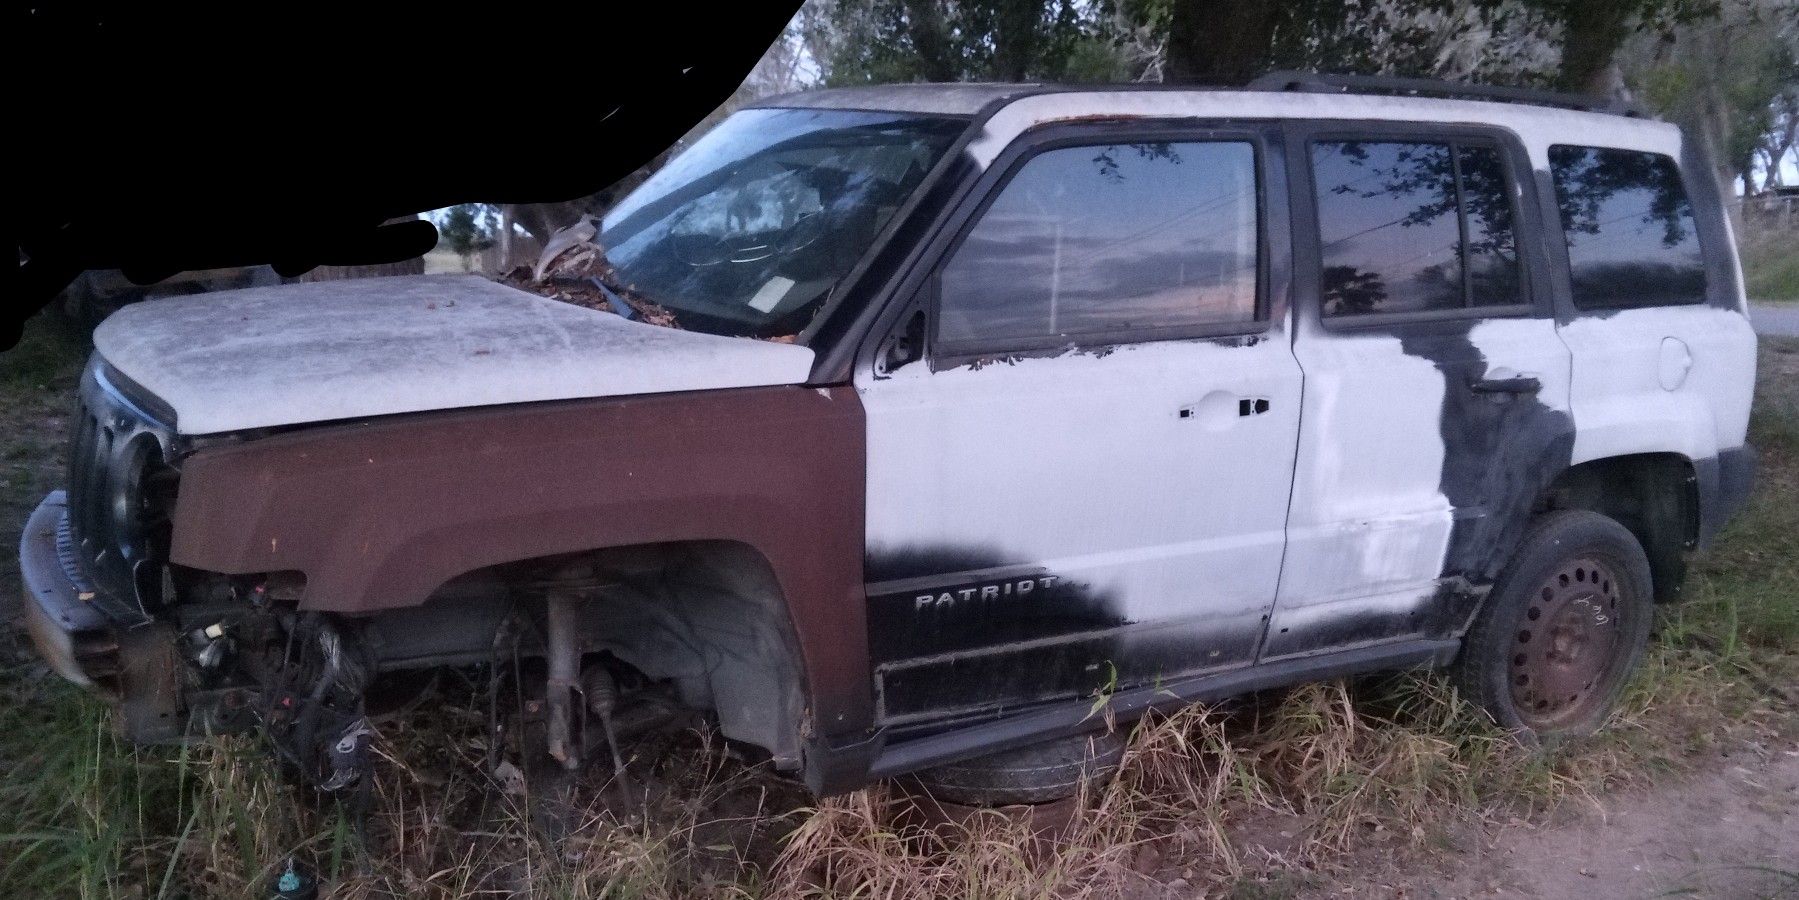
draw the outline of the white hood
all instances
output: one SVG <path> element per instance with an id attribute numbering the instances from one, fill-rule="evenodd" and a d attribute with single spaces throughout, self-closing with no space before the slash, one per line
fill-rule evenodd
<path id="1" fill-rule="evenodd" d="M 808 378 L 814 354 L 805 347 L 668 329 L 540 297 L 474 276 L 413 276 L 336 281 L 239 290 L 133 304 L 110 316 L 94 333 L 95 348 L 108 363 L 174 409 L 180 433 L 196 434 L 422 411 L 539 401 L 799 383 Z"/>

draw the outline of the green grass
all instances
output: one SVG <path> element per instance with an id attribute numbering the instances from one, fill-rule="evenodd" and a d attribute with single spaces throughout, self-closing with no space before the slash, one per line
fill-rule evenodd
<path id="1" fill-rule="evenodd" d="M 74 377 L 87 353 L 87 344 L 56 313 L 46 311 L 27 321 L 23 338 L 17 346 L 0 354 L 0 408 L 39 403 L 51 389 Z"/>
<path id="2" fill-rule="evenodd" d="M 169 844 L 180 826 L 168 812 L 178 807 L 179 768 L 135 753 L 111 737 L 103 704 L 29 663 L 29 645 L 18 632 L 0 627 L 0 812 L 0 896 L 109 897 L 136 891 L 152 897 L 162 872 L 165 854 L 143 853 L 145 834 Z M 59 485 L 67 415 L 87 348 L 85 341 L 51 312 L 29 320 L 21 344 L 0 354 L 0 583 L 0 618 L 11 618 L 18 599 L 17 547 L 20 527 L 40 496 Z"/>
<path id="3" fill-rule="evenodd" d="M 1751 300 L 1763 302 L 1788 303 L 1799 303 L 1799 231 L 1773 232 L 1746 236 L 1741 243 L 1741 260 L 1744 271 L 1746 293 Z"/>
<path id="4" fill-rule="evenodd" d="M 8 773 L 0 794 L 0 885 L 27 886 L 37 896 L 122 896 L 161 883 L 166 853 L 146 853 L 142 838 L 153 834 L 171 838 L 180 832 L 181 771 L 164 759 L 145 756 L 117 743 L 99 703 L 62 685 L 43 681 L 33 684 L 10 680 L 0 695 L 0 754 Z"/>
<path id="5" fill-rule="evenodd" d="M 1757 405 L 1749 438 L 1761 453 L 1757 489 L 1738 518 L 1721 534 L 1712 552 L 1696 562 L 1694 600 L 1679 611 L 1688 622 L 1701 622 L 1731 649 L 1743 642 L 1768 647 L 1799 648 L 1799 339 L 1764 338 L 1759 360 Z"/>
<path id="6" fill-rule="evenodd" d="M 89 351 L 87 342 L 57 316 L 46 311 L 28 321 L 20 345 L 0 353 L 0 614 L 16 603 L 18 535 L 25 519 L 42 495 L 60 485 L 67 426 L 81 367 Z M 0 634 L 0 647 L 6 643 L 6 636 Z"/>

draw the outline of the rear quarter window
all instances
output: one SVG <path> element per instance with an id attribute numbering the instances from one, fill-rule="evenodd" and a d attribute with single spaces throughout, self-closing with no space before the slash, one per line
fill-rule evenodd
<path id="1" fill-rule="evenodd" d="M 1551 166 L 1568 252 L 1574 304 L 1582 310 L 1631 308 L 1702 303 L 1707 295 L 1704 263 L 1695 228 L 1693 209 L 1674 160 L 1664 154 L 1564 145 L 1550 147 Z"/>

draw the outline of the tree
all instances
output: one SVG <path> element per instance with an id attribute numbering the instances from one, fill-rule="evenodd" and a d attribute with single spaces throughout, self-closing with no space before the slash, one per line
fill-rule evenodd
<path id="1" fill-rule="evenodd" d="M 1764 173 L 1763 191 L 1784 185 L 1783 169 L 1789 156 L 1793 157 L 1793 162 L 1799 165 L 1799 73 L 1788 79 L 1789 87 L 1776 96 L 1769 109 L 1769 126 L 1755 150 Z"/>
<path id="2" fill-rule="evenodd" d="M 1166 76 L 1172 82 L 1203 84 L 1238 85 L 1271 68 L 1295 49 L 1294 34 L 1323 4 L 1314 2 L 1279 2 L 1275 0 L 1252 0 L 1243 3 L 1230 0 L 1174 0 L 1167 14 L 1168 34 Z"/>
<path id="3" fill-rule="evenodd" d="M 1662 4 L 1657 0 L 1530 0 L 1530 4 L 1541 10 L 1561 26 L 1561 61 L 1555 85 L 1564 90 L 1607 96 L 1617 95 L 1621 82 L 1613 65 L 1614 55 L 1631 34 L 1633 22 Z"/>
<path id="4" fill-rule="evenodd" d="M 1445 78 L 1480 82 L 1529 83 L 1545 81 L 1554 65 L 1554 31 L 1545 16 L 1525 8 L 1518 0 L 1248 0 L 1126 0 L 1126 9 L 1135 11 L 1140 21 L 1155 23 L 1167 33 L 1167 74 L 1170 81 L 1234 86 L 1272 69 Z"/>
<path id="5" fill-rule="evenodd" d="M 1058 80 L 1065 76 L 1078 47 L 1098 35 L 1097 8 L 1060 0 L 836 0 L 832 23 L 837 39 L 829 58 L 829 83 L 836 85 L 922 81 L 997 81 Z"/>
<path id="6" fill-rule="evenodd" d="M 1321 297 L 1327 315 L 1346 315 L 1371 313 L 1387 298 L 1387 288 L 1378 273 L 1359 270 L 1349 265 L 1324 266 L 1321 281 Z"/>
<path id="7" fill-rule="evenodd" d="M 497 212 L 491 205 L 470 203 L 451 207 L 437 225 L 441 243 L 461 257 L 465 271 L 470 269 L 472 256 L 494 245 L 497 227 Z"/>
<path id="8" fill-rule="evenodd" d="M 1719 0 L 1240 0 L 1122 0 L 1140 21 L 1162 23 L 1167 33 L 1167 80 L 1205 84 L 1238 85 L 1271 68 L 1438 77 L 1500 83 L 1543 83 L 1566 90 L 1609 96 L 1621 94 L 1624 86 L 1615 63 L 1616 52 L 1637 32 L 1656 32 L 1717 16 Z"/>
<path id="9" fill-rule="evenodd" d="M 1769 146 L 1791 146 L 1791 124 L 1781 122 L 1782 113 L 1799 95 L 1799 25 L 1793 18 L 1792 0 L 1725 0 L 1711 19 L 1676 22 L 1657 33 L 1644 33 L 1631 40 L 1618 57 L 1627 82 L 1639 86 L 1643 101 L 1659 114 L 1684 126 L 1711 160 L 1721 192 L 1727 197 L 1735 195 L 1740 181 L 1745 198 L 1756 189 L 1753 179 L 1757 154 Z M 1733 205 L 1730 212 L 1740 226 L 1740 206 Z"/>
<path id="10" fill-rule="evenodd" d="M 1433 77 L 1488 83 L 1546 85 L 1621 93 L 1616 53 L 1637 34 L 1662 34 L 1677 24 L 1697 25 L 1724 3 L 1792 4 L 1792 0 L 935 0 L 808 0 L 733 99 L 695 131 L 703 130 L 741 102 L 770 94 L 821 86 L 926 81 L 1160 81 L 1237 86 L 1274 68 Z M 584 213 L 596 214 L 659 165 L 659 159 L 602 194 L 581 201 L 516 208 L 517 222 L 540 239 Z"/>
<path id="11" fill-rule="evenodd" d="M 1559 32 L 1560 61 L 1552 85 L 1560 90 L 1611 97 L 1627 95 L 1626 81 L 1618 63 L 1618 54 L 1632 37 L 1639 34 L 1665 35 L 1675 28 L 1717 19 L 1721 9 L 1734 0 L 1481 0 L 1492 10 L 1500 10 L 1509 2 L 1515 2 L 1549 21 Z"/>

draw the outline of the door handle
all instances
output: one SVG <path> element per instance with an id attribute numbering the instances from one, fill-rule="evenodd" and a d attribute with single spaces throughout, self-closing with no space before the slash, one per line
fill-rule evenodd
<path id="1" fill-rule="evenodd" d="M 1213 391 L 1199 402 L 1176 410 L 1178 418 L 1201 420 L 1217 425 L 1240 418 L 1267 414 L 1271 409 L 1271 401 L 1265 397 L 1246 397 L 1236 396 L 1223 391 Z"/>
<path id="2" fill-rule="evenodd" d="M 1483 394 L 1513 394 L 1517 395 L 1538 393 L 1543 386 L 1539 378 L 1528 376 L 1482 379 L 1469 381 L 1470 391 Z"/>

